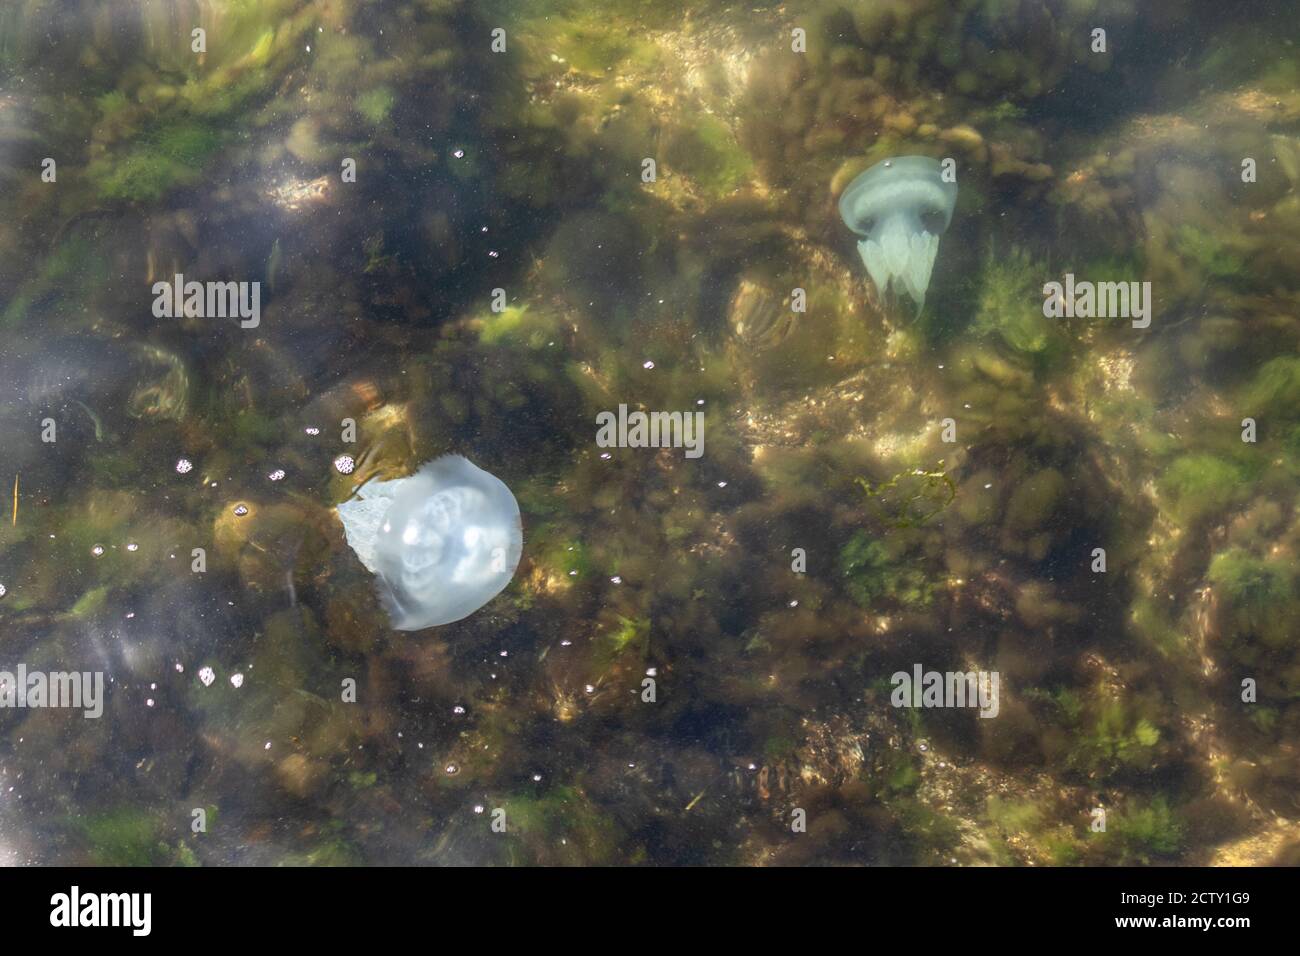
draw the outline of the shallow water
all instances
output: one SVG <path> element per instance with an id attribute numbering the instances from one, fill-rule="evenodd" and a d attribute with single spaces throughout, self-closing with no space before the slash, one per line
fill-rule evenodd
<path id="1" fill-rule="evenodd" d="M 853 2 L 190 0 L 18 2 L 0 14 L 0 680 L 73 672 L 104 681 L 96 706 L 45 706 L 0 695 L 0 862 L 87 864 L 797 864 L 964 865 L 1263 864 L 1300 859 L 1300 518 L 1296 510 L 1300 447 L 1300 99 L 1293 13 L 1287 5 L 1031 0 Z M 505 481 L 523 514 L 523 557 L 508 588 L 465 620 L 416 632 L 395 631 L 334 510 L 369 479 L 396 480 L 451 452 Z M 921 309 L 873 286 L 836 203 L 847 183 L 877 161 L 911 154 L 939 159 L 959 189 Z M 900 697 L 925 672 L 973 674 L 982 699 Z M 187 314 L 165 289 L 183 282 L 236 283 Z M 638 442 L 636 412 L 664 416 L 665 448 Z"/>

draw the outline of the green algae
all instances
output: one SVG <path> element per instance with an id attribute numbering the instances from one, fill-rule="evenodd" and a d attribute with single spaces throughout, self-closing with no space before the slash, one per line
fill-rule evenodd
<path id="1" fill-rule="evenodd" d="M 1246 410 L 1253 415 L 1273 415 L 1287 419 L 1293 419 L 1300 416 L 1300 357 L 1290 356 L 1279 356 L 1264 363 L 1246 388 L 1243 397 Z"/>
<path id="2" fill-rule="evenodd" d="M 388 119 L 398 100 L 396 93 L 391 88 L 382 86 L 366 91 L 356 98 L 356 110 L 372 124 L 379 125 Z"/>
<path id="3" fill-rule="evenodd" d="M 1043 314 L 1043 291 L 1044 277 L 1050 275 L 1044 263 L 1031 257 L 1027 251 L 1017 247 L 1004 254 L 998 254 L 991 250 L 984 263 L 977 304 L 971 329 L 979 335 L 995 337 L 1015 354 L 1028 357 L 1049 357 L 1062 346 L 1057 326 Z"/>
<path id="4" fill-rule="evenodd" d="M 1165 469 L 1158 482 L 1161 493 L 1169 499 L 1169 510 L 1178 520 L 1190 523 L 1227 508 L 1240 497 L 1243 482 L 1246 476 L 1244 469 L 1232 462 L 1211 454 L 1194 453 L 1178 457 Z"/>
<path id="5" fill-rule="evenodd" d="M 853 600 L 863 607 L 874 607 L 882 600 L 908 607 L 924 607 L 932 602 L 936 586 L 925 572 L 909 564 L 905 556 L 897 554 L 897 547 L 865 531 L 857 531 L 840 550 L 837 563 L 837 571 L 846 591 Z"/>
<path id="6" fill-rule="evenodd" d="M 914 528 L 924 525 L 947 509 L 957 497 L 957 485 L 943 469 L 941 460 L 933 470 L 916 469 L 898 474 L 881 483 L 872 483 L 861 477 L 854 479 L 866 496 L 869 509 L 877 520 L 894 529 Z"/>
<path id="7" fill-rule="evenodd" d="M 1210 563 L 1206 576 L 1209 581 L 1220 589 L 1230 608 L 1232 623 L 1240 636 L 1259 635 L 1267 644 L 1282 645 L 1289 641 L 1298 607 L 1295 595 L 1300 584 L 1300 575 L 1289 561 L 1260 559 L 1239 548 L 1232 548 L 1216 555 Z"/>
<path id="8" fill-rule="evenodd" d="M 539 796 L 520 794 L 506 799 L 503 804 L 508 832 L 517 831 L 525 844 L 538 856 L 537 862 L 559 865 L 600 865 L 616 859 L 615 841 L 619 832 L 608 815 L 592 805 L 579 788 L 572 786 L 561 786 Z"/>
<path id="9" fill-rule="evenodd" d="M 93 183 L 98 197 L 107 201 L 142 202 L 156 201 L 173 189 L 198 183 L 206 165 L 221 148 L 223 137 L 215 130 L 198 122 L 178 125 L 163 125 L 143 134 L 120 156 L 107 157 L 93 161 L 86 169 L 86 175 Z"/>
<path id="10" fill-rule="evenodd" d="M 1128 768 L 1147 767 L 1155 756 L 1155 750 L 1161 739 L 1161 732 L 1149 719 L 1136 713 L 1134 708 L 1119 700 L 1109 700 L 1101 703 L 1094 714 L 1084 717 L 1069 759 L 1072 765 L 1081 771 L 1111 774 Z"/>
<path id="11" fill-rule="evenodd" d="M 165 844 L 160 846 L 160 837 L 163 831 L 159 821 L 146 811 L 125 807 L 74 819 L 72 825 L 80 836 L 88 845 L 92 866 L 156 866 L 168 863 Z"/>
<path id="12" fill-rule="evenodd" d="M 460 843 L 444 858 L 522 863 L 753 862 L 780 850 L 767 817 L 786 800 L 833 798 L 804 861 L 969 863 L 969 834 L 990 839 L 979 862 L 1150 863 L 1197 861 L 1214 844 L 1173 809 L 1206 784 L 1198 744 L 1177 721 L 1179 705 L 1201 692 L 1198 635 L 1221 670 L 1278 665 L 1295 584 L 1286 520 L 1237 525 L 1239 508 L 1266 496 L 1290 503 L 1300 440 L 1289 303 L 1254 270 L 1270 245 L 1287 250 L 1279 185 L 1251 223 L 1185 223 L 1148 194 L 1147 176 L 1171 155 L 1200 155 L 1176 123 L 1156 149 L 1139 135 L 1073 126 L 1058 103 L 1088 89 L 1077 44 L 1097 4 L 1071 2 L 1029 43 L 1010 4 L 835 4 L 797 69 L 729 36 L 777 35 L 762 4 L 737 26 L 722 5 L 534 3 L 500 9 L 512 52 L 493 63 L 464 52 L 486 33 L 470 9 L 432 0 L 395 18 L 385 4 L 341 5 L 288 20 L 291 5 L 239 3 L 205 65 L 165 56 L 113 87 L 101 83 L 65 116 L 90 151 L 89 200 L 133 205 L 152 235 L 174 215 L 231 229 L 200 191 L 175 195 L 229 159 L 222 203 L 263 209 L 259 174 L 290 163 L 332 172 L 339 149 L 365 149 L 360 202 L 294 211 L 303 234 L 329 251 L 337 218 L 350 265 L 333 278 L 327 257 L 302 274 L 303 247 L 287 229 L 277 293 L 316 284 L 347 324 L 305 308 L 291 336 L 268 321 L 255 348 L 225 350 L 229 366 L 196 358 L 208 392 L 183 424 L 154 415 L 125 431 L 105 408 L 102 447 L 75 454 L 66 480 L 79 493 L 155 480 L 183 450 L 220 481 L 220 492 L 168 484 L 157 507 L 120 524 L 56 510 L 65 490 L 25 459 L 20 530 L 2 546 L 21 559 L 52 529 L 60 562 L 102 538 L 118 545 L 150 522 L 150 554 L 219 536 L 204 588 L 239 592 L 239 624 L 210 622 L 212 646 L 176 648 L 188 671 L 210 662 L 224 679 L 183 697 L 184 714 L 202 729 L 196 759 L 233 762 L 269 796 L 243 831 L 308 810 L 338 817 L 337 826 L 300 828 L 276 858 L 319 865 L 421 857 L 461 839 L 466 794 L 517 794 L 533 753 L 548 754 L 545 788 L 506 798 L 508 836 Z M 392 640 L 339 540 L 285 557 L 349 479 L 329 473 L 334 450 L 301 437 L 307 422 L 336 433 L 336 406 L 297 407 L 345 368 L 351 397 L 391 422 L 384 462 L 450 450 L 510 460 L 529 546 L 506 608 L 412 643 Z M 878 670 L 877 647 L 941 641 L 977 660 L 991 634 L 1026 657 L 1028 720 L 1004 711 L 1017 760 L 992 759 L 941 814 L 932 801 L 939 764 L 890 743 L 843 786 L 791 784 L 736 802 L 725 763 L 746 746 L 768 763 L 799 762 L 812 780 L 840 780 L 832 755 L 890 735 L 942 730 L 944 721 L 841 692 L 842 676 Z M 960 156 L 962 199 L 927 328 L 898 332 L 861 297 L 851 240 L 837 233 L 826 187 L 846 164 L 917 151 Z M 1042 318 L 1043 244 L 1085 278 L 1142 278 L 1141 232 L 1157 275 L 1178 283 L 1168 315 L 1135 347 L 1126 323 L 1084 325 Z M 666 454 L 592 454 L 591 415 L 623 401 L 680 409 L 707 399 L 710 455 L 694 469 Z M 69 308 L 124 335 L 138 326 L 104 295 L 89 317 L 80 284 L 102 293 L 106 257 L 72 236 L 7 298 L 6 324 Z M 147 601 L 164 575 L 114 572 L 107 562 L 32 599 L 12 592 L 0 612 L 82 608 L 81 621 Z M 1252 799 L 1293 779 L 1266 762 L 1294 716 L 1283 698 L 1218 728 Z M 736 275 L 809 291 L 809 313 L 727 340 L 712 331 Z M 131 862 L 209 862 L 220 855 L 202 841 L 170 848 L 147 825 L 125 821 L 86 837 Z M 631 709 L 612 679 L 647 659 L 691 692 Z M 248 528 L 213 527 L 214 514 L 275 461 L 293 480 L 267 489 Z M 1243 45 L 1194 69 L 1277 85 L 1295 66 L 1255 69 Z M 1108 834 L 1092 834 L 1076 817 L 1098 780 L 1115 799 Z M 563 722 L 529 707 L 607 677 Z M 625 772 L 649 745 L 682 789 Z M 951 450 L 910 434 L 951 413 L 962 438 Z M 337 673 L 368 675 L 355 710 L 334 704 Z M 418 837 L 374 814 L 395 805 L 421 807 Z M 1024 234 L 1025 247 L 980 257 L 994 234 Z M 1260 417 L 1261 445 L 1239 447 L 1236 420 Z M 1086 554 L 1096 542 L 1108 547 L 1108 576 L 1088 574 Z M 1002 796 L 1044 783 L 1076 802 Z M 485 263 L 471 236 L 484 224 L 502 257 Z M 1094 686 L 1081 675 L 1101 663 L 1123 686 Z M 114 254 L 112 273 L 144 274 L 144 261 Z M 658 184 L 636 180 L 644 156 L 661 160 Z M 283 738 L 315 769 L 288 772 Z M 511 290 L 504 312 L 482 305 L 498 285 Z M 1044 236 L 1044 202 L 1068 225 Z M 807 572 L 788 569 L 793 546 L 808 550 Z M 917 468 L 879 483 L 842 477 Z M 509 649 L 487 683 L 481 661 Z M 1141 82 L 1162 67 L 1147 62 L 1125 77 Z M 428 118 L 427 134 L 405 133 L 412 115 Z M 238 693 L 224 678 L 251 660 Z M 745 808 L 723 823 L 709 805 Z"/>
<path id="13" fill-rule="evenodd" d="M 709 196 L 718 197 L 727 195 L 749 180 L 753 171 L 753 165 L 748 155 L 737 143 L 729 128 L 718 119 L 707 116 L 699 116 L 671 132 L 664 143 L 664 159 L 670 171 L 676 169 L 693 179 Z"/>
<path id="14" fill-rule="evenodd" d="M 1165 797 L 1156 797 L 1137 807 L 1123 807 L 1119 812 L 1108 815 L 1107 826 L 1102 842 L 1107 854 L 1119 865 L 1149 864 L 1156 860 L 1175 857 L 1184 846 L 1186 826 Z"/>

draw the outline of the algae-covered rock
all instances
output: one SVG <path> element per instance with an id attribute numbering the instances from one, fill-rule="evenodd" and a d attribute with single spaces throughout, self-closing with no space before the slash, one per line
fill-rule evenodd
<path id="1" fill-rule="evenodd" d="M 1049 525 L 1062 507 L 1068 492 L 1068 482 L 1062 473 L 1052 467 L 1037 472 L 1027 478 L 1016 487 L 1008 501 L 1005 520 L 1006 526 L 1013 531 L 1026 532 L 1037 530 Z"/>

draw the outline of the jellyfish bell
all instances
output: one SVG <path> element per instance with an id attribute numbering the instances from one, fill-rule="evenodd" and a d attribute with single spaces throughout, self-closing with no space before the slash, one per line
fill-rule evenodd
<path id="1" fill-rule="evenodd" d="M 856 246 L 872 280 L 883 297 L 892 287 L 896 294 L 906 293 L 916 304 L 918 314 L 923 307 L 941 236 L 950 224 L 957 194 L 956 182 L 945 181 L 941 164 L 930 157 L 907 156 L 883 160 L 854 178 L 842 192 L 838 205 L 841 218 L 852 231 L 863 237 Z"/>
<path id="2" fill-rule="evenodd" d="M 357 497 L 337 506 L 348 543 L 366 569 L 375 575 L 381 601 L 395 630 L 416 630 L 458 621 L 477 611 L 503 590 L 512 578 L 523 551 L 520 513 L 515 498 L 503 482 L 462 457 L 448 455 L 429 462 L 408 478 L 368 482 L 357 491 Z"/>

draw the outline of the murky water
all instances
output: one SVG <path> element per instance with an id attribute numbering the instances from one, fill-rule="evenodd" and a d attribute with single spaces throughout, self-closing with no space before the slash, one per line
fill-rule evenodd
<path id="1" fill-rule="evenodd" d="M 1300 518 L 1296 510 L 1300 449 L 1300 70 L 1290 5 L 1100 0 L 882 0 L 878 2 L 114 0 L 13 1 L 0 14 L 0 861 L 85 864 L 684 864 L 1072 865 L 1295 862 L 1300 852 Z M 506 589 L 460 621 L 403 631 L 335 510 L 370 480 L 399 480 L 452 453 L 505 482 L 520 511 L 524 547 L 514 574 L 486 535 L 506 526 L 469 491 L 417 504 L 405 597 L 511 576 Z M 919 155 L 890 169 L 888 194 L 838 199 L 869 166 Z"/>

